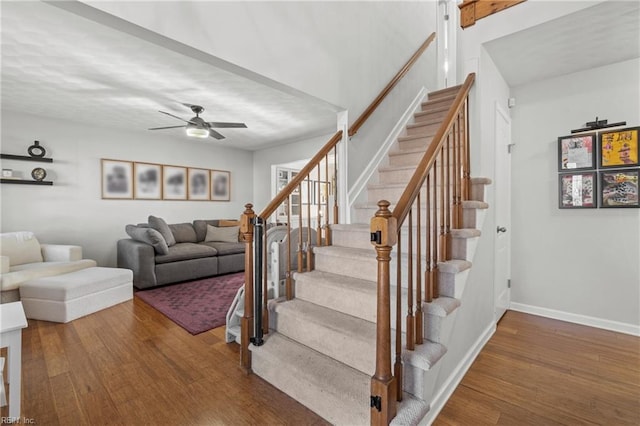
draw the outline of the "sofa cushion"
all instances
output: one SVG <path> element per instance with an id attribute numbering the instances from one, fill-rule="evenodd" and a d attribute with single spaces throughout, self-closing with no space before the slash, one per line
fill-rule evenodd
<path id="1" fill-rule="evenodd" d="M 134 240 L 148 244 L 152 246 L 157 254 L 168 254 L 168 246 L 163 236 L 156 230 L 150 227 L 141 227 L 129 224 L 125 228 L 126 233 Z"/>
<path id="2" fill-rule="evenodd" d="M 208 225 L 219 226 L 219 220 L 193 220 L 193 226 L 196 233 L 197 242 L 201 242 L 205 240 Z"/>
<path id="3" fill-rule="evenodd" d="M 156 264 L 160 264 L 192 259 L 208 257 L 215 257 L 217 254 L 217 250 L 213 247 L 204 244 L 186 243 L 178 243 L 173 246 L 169 247 L 168 254 L 166 255 L 157 255 L 155 258 Z"/>
<path id="4" fill-rule="evenodd" d="M 182 223 L 178 224 L 170 224 L 169 227 L 175 239 L 176 243 L 196 243 L 197 241 L 196 233 L 192 224 L 190 223 Z"/>
<path id="5" fill-rule="evenodd" d="M 233 254 L 240 254 L 245 252 L 245 244 L 237 242 L 207 242 L 199 244 L 204 245 L 216 249 L 218 256 L 223 256 Z"/>
<path id="6" fill-rule="evenodd" d="M 205 242 L 230 242 L 228 243 L 238 242 L 239 226 L 222 227 L 218 227 L 209 225 L 207 227 L 207 233 L 205 238 Z"/>
<path id="7" fill-rule="evenodd" d="M 1 290 L 4 291 L 18 289 L 21 283 L 33 279 L 59 275 L 79 270 L 96 266 L 96 261 L 88 259 L 65 262 L 36 262 L 28 264 L 24 264 L 11 267 L 10 272 L 0 275 Z"/>
<path id="8" fill-rule="evenodd" d="M 176 242 L 174 237 L 169 227 L 165 221 L 161 218 L 150 215 L 148 218 L 148 222 L 151 228 L 155 229 L 162 235 L 166 242 L 169 247 L 173 246 Z"/>
<path id="9" fill-rule="evenodd" d="M 20 232 L 13 232 L 0 234 L 0 255 L 9 257 L 10 266 L 39 262 L 43 261 L 40 245 L 33 232 L 22 231 Z"/>

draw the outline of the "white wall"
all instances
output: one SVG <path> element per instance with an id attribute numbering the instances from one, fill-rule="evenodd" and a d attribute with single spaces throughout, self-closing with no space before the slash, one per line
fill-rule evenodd
<path id="1" fill-rule="evenodd" d="M 356 119 L 432 32 L 436 31 L 437 1 L 379 2 L 141 2 L 88 2 L 91 6 L 186 44 L 302 92 L 348 110 L 350 124 Z M 349 187 L 354 183 L 420 88 L 436 89 L 436 42 L 427 52 L 349 145 Z"/>
<path id="2" fill-rule="evenodd" d="M 54 159 L 53 164 L 3 160 L 2 167 L 21 171 L 30 178 L 31 169 L 40 165 L 48 171 L 47 180 L 54 180 L 54 186 L 2 185 L 0 194 L 2 219 L 1 232 L 28 230 L 35 232 L 41 242 L 52 243 L 79 244 L 83 246 L 85 257 L 95 259 L 100 266 L 116 266 L 116 241 L 127 236 L 124 230 L 126 224 L 145 222 L 150 214 L 165 218 L 168 223 L 189 222 L 195 219 L 234 218 L 242 214 L 244 203 L 252 197 L 253 172 L 252 153 L 212 145 L 204 141 L 142 132 L 129 132 L 2 111 L 2 153 L 25 154 L 27 147 L 37 140 L 47 149 L 47 156 Z M 231 171 L 231 202 L 117 200 L 101 200 L 101 158 L 169 164 Z"/>
<path id="3" fill-rule="evenodd" d="M 637 97 L 640 92 L 640 59 L 625 62 L 555 78 L 514 88 L 512 93 L 518 104 L 512 111 L 514 143 L 512 188 L 513 228 L 512 301 L 558 311 L 640 326 L 640 209 L 590 209 L 570 210 L 558 209 L 557 137 L 569 134 L 571 129 L 583 127 L 585 122 L 605 118 L 612 122 L 627 121 L 628 125 L 639 126 L 640 108 Z"/>
<path id="4" fill-rule="evenodd" d="M 277 164 L 287 163 L 310 158 L 323 146 L 329 141 L 333 134 L 322 136 L 285 145 L 265 149 L 253 152 L 253 161 L 254 172 L 253 179 L 253 200 L 247 200 L 254 204 L 254 212 L 259 213 L 271 201 L 272 183 L 272 173 L 271 166 Z"/>

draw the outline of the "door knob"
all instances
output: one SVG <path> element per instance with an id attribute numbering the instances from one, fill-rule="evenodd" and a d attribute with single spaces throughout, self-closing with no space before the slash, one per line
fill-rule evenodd
<path id="1" fill-rule="evenodd" d="M 497 233 L 501 233 L 501 232 L 503 233 L 507 231 L 508 230 L 504 227 L 498 226 L 497 229 Z"/>

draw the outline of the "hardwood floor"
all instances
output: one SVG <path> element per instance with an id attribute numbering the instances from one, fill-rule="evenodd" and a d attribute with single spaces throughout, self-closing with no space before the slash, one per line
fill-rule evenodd
<path id="1" fill-rule="evenodd" d="M 23 416 L 40 425 L 71 425 L 191 424 L 206 425 L 326 425 L 325 421 L 255 375 L 245 375 L 238 366 L 238 345 L 225 343 L 223 328 L 193 336 L 138 299 L 133 300 L 66 324 L 29 320 L 29 327 L 23 331 Z M 436 420 L 434 425 L 567 425 L 590 424 L 613 425 L 640 425 L 640 338 L 509 311 L 498 328 Z M 8 416 L 5 406 L 0 415 Z"/>
<path id="2" fill-rule="evenodd" d="M 632 336 L 516 312 L 508 311 L 499 324 L 495 334 L 484 348 L 434 423 L 439 425 L 640 425 L 640 338 Z"/>
<path id="3" fill-rule="evenodd" d="M 225 343 L 223 327 L 193 336 L 139 299 L 135 299 L 66 324 L 29 320 L 29 327 L 23 330 L 23 379 L 22 416 L 40 425 L 126 425 L 141 424 L 253 425 L 258 424 L 281 425 L 326 425 L 326 421 L 255 375 L 245 375 L 239 367 L 238 345 Z M 7 407 L 2 407 L 1 416 L 8 416 Z"/>

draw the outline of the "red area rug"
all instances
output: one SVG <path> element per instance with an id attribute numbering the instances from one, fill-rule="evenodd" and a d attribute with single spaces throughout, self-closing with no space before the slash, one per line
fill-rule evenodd
<path id="1" fill-rule="evenodd" d="M 231 274 L 141 291 L 136 292 L 135 295 L 159 311 L 193 335 L 224 325 L 226 321 L 226 314 L 238 290 L 244 283 L 244 272 Z"/>

